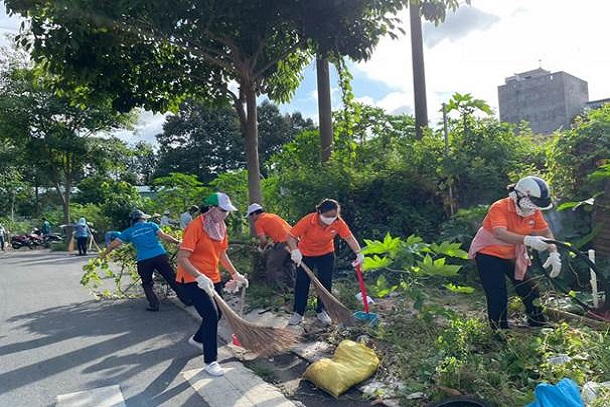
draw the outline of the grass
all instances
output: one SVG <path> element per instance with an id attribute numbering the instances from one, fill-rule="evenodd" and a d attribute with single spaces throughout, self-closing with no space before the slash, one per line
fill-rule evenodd
<path id="1" fill-rule="evenodd" d="M 566 376 L 582 386 L 586 381 L 601 382 L 610 380 L 610 338 L 608 330 L 599 330 L 560 322 L 555 328 L 510 330 L 498 336 L 489 329 L 486 321 L 484 295 L 478 291 L 471 295 L 458 294 L 426 286 L 424 306 L 417 310 L 413 306 L 413 301 L 404 293 L 391 300 L 391 307 L 370 310 L 381 315 L 384 322 L 376 328 L 362 326 L 343 332 L 334 332 L 325 339 L 334 344 L 347 337 L 353 339 L 366 333 L 382 363 L 374 379 L 389 383 L 401 383 L 396 387 L 403 406 L 425 407 L 430 401 L 445 399 L 456 393 L 477 397 L 500 406 L 523 406 L 533 401 L 535 386 L 542 382 L 556 383 Z M 349 309 L 360 310 L 363 305 L 353 296 L 358 290 L 357 282 L 342 278 L 334 283 L 333 292 Z M 255 302 L 273 305 L 277 297 L 262 289 L 249 292 Z M 511 297 L 509 309 L 513 316 L 524 316 L 521 301 Z M 552 364 L 549 359 L 558 355 L 568 355 L 571 361 L 561 364 Z M 421 391 L 426 395 L 425 399 L 411 400 L 407 396 Z M 593 405 L 609 405 L 610 396 L 604 394 L 602 398 Z"/>

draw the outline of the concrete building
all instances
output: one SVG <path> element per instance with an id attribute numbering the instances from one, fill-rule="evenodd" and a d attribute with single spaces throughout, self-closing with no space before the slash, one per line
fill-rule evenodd
<path id="1" fill-rule="evenodd" d="M 558 129 L 569 128 L 573 118 L 582 112 L 589 100 L 587 82 L 563 71 L 552 73 L 541 68 L 533 70 L 520 73 L 505 79 L 505 84 L 498 87 L 499 111 L 501 121 L 518 124 L 522 121 L 528 121 L 533 133 L 548 134 Z"/>

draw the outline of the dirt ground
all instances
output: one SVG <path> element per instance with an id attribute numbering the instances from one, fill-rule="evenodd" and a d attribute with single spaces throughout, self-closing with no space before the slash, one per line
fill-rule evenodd
<path id="1" fill-rule="evenodd" d="M 337 399 L 315 386 L 311 382 L 300 379 L 312 360 L 322 357 L 332 357 L 332 354 L 319 348 L 313 347 L 314 351 L 299 352 L 301 356 L 294 352 L 287 353 L 265 358 L 260 357 L 252 359 L 247 353 L 238 357 L 245 365 L 266 381 L 276 386 L 290 399 L 298 405 L 309 407 L 324 407 L 328 406 L 345 407 L 362 407 L 371 405 L 371 400 L 365 400 L 361 391 L 354 386 Z M 308 315 L 303 326 L 296 328 L 301 335 L 301 344 L 324 343 L 324 339 L 327 335 L 332 334 L 332 330 L 323 326 L 312 317 Z M 248 321 L 267 326 L 286 327 L 290 314 L 286 312 L 275 313 L 268 310 L 253 310 L 242 316 Z M 227 302 L 234 308 L 239 308 L 239 299 L 230 297 Z M 221 337 L 227 337 L 227 333 L 223 333 L 223 323 L 221 319 Z"/>

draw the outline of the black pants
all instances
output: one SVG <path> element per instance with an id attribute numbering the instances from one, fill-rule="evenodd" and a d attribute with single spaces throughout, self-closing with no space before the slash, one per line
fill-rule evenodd
<path id="1" fill-rule="evenodd" d="M 495 256 L 478 253 L 475 259 L 481 282 L 486 294 L 488 315 L 490 326 L 494 329 L 508 329 L 507 314 L 507 308 L 508 298 L 506 282 L 506 276 L 510 279 L 517 293 L 525 306 L 528 319 L 531 325 L 539 322 L 543 322 L 544 317 L 540 308 L 534 304 L 534 301 L 539 298 L 539 293 L 537 285 L 530 279 L 526 275 L 523 280 L 519 281 L 514 279 L 515 261 L 513 260 L 503 259 Z"/>
<path id="2" fill-rule="evenodd" d="M 217 360 L 217 350 L 218 322 L 222 315 L 214 300 L 203 290 L 199 288 L 196 282 L 193 283 L 178 284 L 185 288 L 186 292 L 192 300 L 194 307 L 202 319 L 201 325 L 193 337 L 195 341 L 202 343 L 203 351 L 204 363 L 208 364 Z M 218 294 L 222 295 L 222 283 L 217 283 L 213 285 Z"/>
<path id="3" fill-rule="evenodd" d="M 77 246 L 79 254 L 80 255 L 86 255 L 87 251 L 87 242 L 88 238 L 86 237 L 78 237 L 76 238 L 77 242 Z"/>
<path id="4" fill-rule="evenodd" d="M 175 281 L 175 274 L 166 254 L 163 254 L 149 259 L 142 260 L 137 262 L 137 272 L 141 279 L 143 287 L 147 295 L 152 292 L 152 287 L 154 283 L 153 278 L 153 274 L 155 270 L 160 274 L 168 284 L 176 293 L 180 301 L 186 305 L 191 305 L 192 303 L 185 291 L 184 288 Z M 149 297 L 149 303 L 151 300 Z"/>
<path id="5" fill-rule="evenodd" d="M 303 261 L 312 271 L 316 270 L 318 278 L 324 287 L 330 292 L 332 287 L 332 275 L 334 270 L 335 254 L 333 252 L 320 256 L 303 256 Z M 311 280 L 302 268 L 298 267 L 296 272 L 295 295 L 294 312 L 304 315 L 306 309 L 309 290 Z M 318 296 L 317 301 L 316 312 L 321 312 L 324 308 L 322 302 Z"/>

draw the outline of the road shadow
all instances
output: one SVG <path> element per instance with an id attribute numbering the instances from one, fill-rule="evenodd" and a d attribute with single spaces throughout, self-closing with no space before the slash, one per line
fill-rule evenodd
<path id="1" fill-rule="evenodd" d="M 5 392 L 26 386 L 56 374 L 75 368 L 84 374 L 103 371 L 103 375 L 91 375 L 96 378 L 90 385 L 97 387 L 124 382 L 128 378 L 149 368 L 153 365 L 171 360 L 170 366 L 163 374 L 164 378 L 154 382 L 139 398 L 150 400 L 162 393 L 173 378 L 179 374 L 189 360 L 197 356 L 185 341 L 187 335 L 179 327 L 192 325 L 192 319 L 172 304 L 167 304 L 157 313 L 146 312 L 141 301 L 118 300 L 114 301 L 91 301 L 65 306 L 50 308 L 41 311 L 19 315 L 6 320 L 12 325 L 10 330 L 21 330 L 38 337 L 34 339 L 0 346 L 0 357 L 35 350 L 43 353 L 47 347 L 51 356 L 41 361 L 9 370 L 4 366 L 0 375 L 0 389 Z M 145 349 L 140 344 L 151 340 L 179 344 L 175 346 L 152 346 L 144 351 L 130 353 L 130 349 Z M 66 352 L 57 356 L 57 348 L 65 346 Z M 92 344 L 80 347 L 79 341 Z"/>

